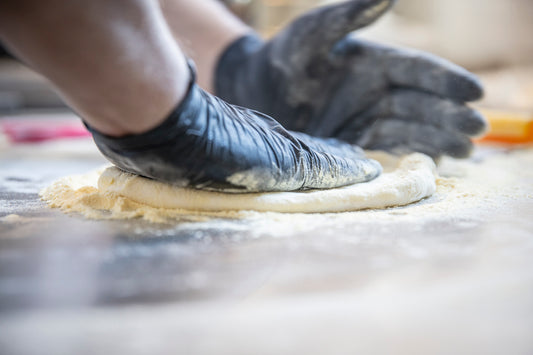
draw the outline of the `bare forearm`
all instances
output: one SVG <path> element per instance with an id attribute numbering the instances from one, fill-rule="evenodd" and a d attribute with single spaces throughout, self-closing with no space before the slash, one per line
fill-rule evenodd
<path id="1" fill-rule="evenodd" d="M 37 0 L 7 0 L 0 3 L 0 39 L 20 58 L 46 77 L 54 84 L 68 104 L 80 114 L 93 128 L 110 135 L 121 135 L 142 132 L 159 124 L 183 97 L 186 91 L 189 77 L 185 59 L 166 25 L 157 3 L 140 0 L 128 1 L 128 6 L 122 6 L 112 1 L 96 0 L 87 3 L 82 0 L 52 0 L 45 2 Z"/>
<path id="2" fill-rule="evenodd" d="M 227 10 L 218 0 L 160 0 L 163 13 L 174 36 L 184 50 L 196 63 L 198 70 L 198 79 L 200 86 L 213 93 L 213 78 L 217 60 L 224 49 L 233 41 L 252 30 Z"/>

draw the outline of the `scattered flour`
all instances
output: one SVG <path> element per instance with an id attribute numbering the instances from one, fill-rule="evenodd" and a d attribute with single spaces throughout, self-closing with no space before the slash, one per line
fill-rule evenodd
<path id="1" fill-rule="evenodd" d="M 61 208 L 64 212 L 76 212 L 92 219 L 120 219 L 141 218 L 154 223 L 181 223 L 181 228 L 187 228 L 185 221 L 194 222 L 195 228 L 201 228 L 197 222 L 205 223 L 205 228 L 219 228 L 221 220 L 237 219 L 251 227 L 259 234 L 263 231 L 280 235 L 290 234 L 312 230 L 325 224 L 339 226 L 360 223 L 417 222 L 421 223 L 444 219 L 458 223 L 476 223 L 487 219 L 489 215 L 503 211 L 513 201 L 525 199 L 533 199 L 533 149 L 525 149 L 506 152 L 501 149 L 479 151 L 472 159 L 462 161 L 444 157 L 439 165 L 439 176 L 436 180 L 436 192 L 433 196 L 408 206 L 351 212 L 310 214 L 243 211 L 203 212 L 156 208 L 108 193 L 103 195 L 98 189 L 97 182 L 102 170 L 78 176 L 63 178 L 41 192 L 41 197 L 48 202 L 51 207 Z M 243 223 L 232 223 L 238 228 L 242 227 Z"/>
<path id="2" fill-rule="evenodd" d="M 154 222 L 177 215 L 188 214 L 192 211 L 211 212 L 226 214 L 230 211 L 245 211 L 309 213 L 340 212 L 405 205 L 415 202 L 432 195 L 436 190 L 436 167 L 430 158 L 421 154 L 412 154 L 405 157 L 392 159 L 384 153 L 378 154 L 374 153 L 374 158 L 381 158 L 386 170 L 381 176 L 370 182 L 352 185 L 335 189 L 295 192 L 252 193 L 240 194 L 195 190 L 166 184 L 127 173 L 113 167 L 79 176 L 71 176 L 59 180 L 41 192 L 41 196 L 54 207 L 59 207 L 67 211 L 79 212 L 90 218 L 126 218 L 141 217 Z"/>
<path id="3" fill-rule="evenodd" d="M 10 215 L 5 215 L 7 216 L 0 217 L 0 221 L 6 223 L 16 223 L 20 222 L 23 218 L 19 215 L 15 214 L 8 214 Z"/>

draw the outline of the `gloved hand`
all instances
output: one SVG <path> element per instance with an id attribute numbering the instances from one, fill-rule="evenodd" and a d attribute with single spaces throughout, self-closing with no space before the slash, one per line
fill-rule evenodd
<path id="1" fill-rule="evenodd" d="M 110 161 L 123 170 L 154 179 L 178 185 L 207 189 L 229 189 L 234 192 L 267 191 L 285 191 L 335 187 L 372 180 L 382 171 L 379 163 L 365 158 L 360 149 L 334 139 L 315 139 L 304 134 L 293 135 L 284 129 L 278 122 L 267 116 L 249 109 L 232 106 L 200 89 L 194 82 L 194 72 L 191 67 L 191 81 L 186 97 L 162 124 L 146 133 L 116 138 L 103 135 L 88 126 L 98 147 Z"/>
<path id="2" fill-rule="evenodd" d="M 413 151 L 423 152 L 435 158 L 443 154 L 459 157 L 467 157 L 471 149 L 470 135 L 477 135 L 485 129 L 485 120 L 479 113 L 466 106 L 465 102 L 476 100 L 482 96 L 482 88 L 477 78 L 462 68 L 429 54 L 412 50 L 394 48 L 356 39 L 350 32 L 369 25 L 389 8 L 395 0 L 354 0 L 316 9 L 297 19 L 270 41 L 265 43 L 255 33 L 245 36 L 232 43 L 222 54 L 217 66 L 215 80 L 216 94 L 228 102 L 260 111 L 275 117 L 284 127 L 317 136 L 336 137 L 369 149 L 383 149 L 401 153 Z"/>

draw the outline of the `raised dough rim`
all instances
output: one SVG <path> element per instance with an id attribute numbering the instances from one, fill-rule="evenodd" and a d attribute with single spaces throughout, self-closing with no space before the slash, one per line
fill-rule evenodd
<path id="1" fill-rule="evenodd" d="M 299 192 L 283 192 L 236 194 L 187 189 L 151 180 L 121 171 L 114 167 L 107 168 L 99 178 L 98 187 L 101 192 L 120 195 L 138 203 L 158 208 L 213 212 L 220 211 L 242 211 L 249 210 L 263 212 L 307 213 L 341 212 L 375 208 L 383 208 L 406 205 L 430 196 L 436 191 L 435 173 L 436 167 L 430 158 L 422 154 L 414 153 L 401 159 L 396 170 L 383 174 L 371 182 L 334 189 Z M 147 181 L 152 186 L 150 190 L 145 189 Z"/>

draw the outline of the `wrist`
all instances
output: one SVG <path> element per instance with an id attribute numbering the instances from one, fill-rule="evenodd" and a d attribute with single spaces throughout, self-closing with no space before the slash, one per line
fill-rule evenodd
<path id="1" fill-rule="evenodd" d="M 243 82 L 245 74 L 243 74 L 249 66 L 249 59 L 263 48 L 264 42 L 257 33 L 252 32 L 238 38 L 227 46 L 221 53 L 217 61 L 214 72 L 214 93 L 219 97 L 231 103 L 237 104 L 245 106 L 239 96 L 238 90 L 243 88 Z"/>
<path id="2" fill-rule="evenodd" d="M 92 135 L 95 142 L 99 148 L 106 147 L 113 151 L 117 151 L 121 149 L 130 149 L 145 148 L 150 145 L 168 141 L 174 139 L 174 132 L 170 127 L 175 126 L 182 112 L 187 110 L 190 102 L 194 100 L 195 92 L 199 89 L 196 83 L 196 72 L 192 61 L 188 59 L 187 64 L 189 75 L 187 86 L 184 94 L 181 100 L 176 104 L 174 109 L 156 126 L 141 133 L 129 134 L 120 136 L 110 135 L 105 133 L 90 125 L 85 120 L 83 123 Z"/>

